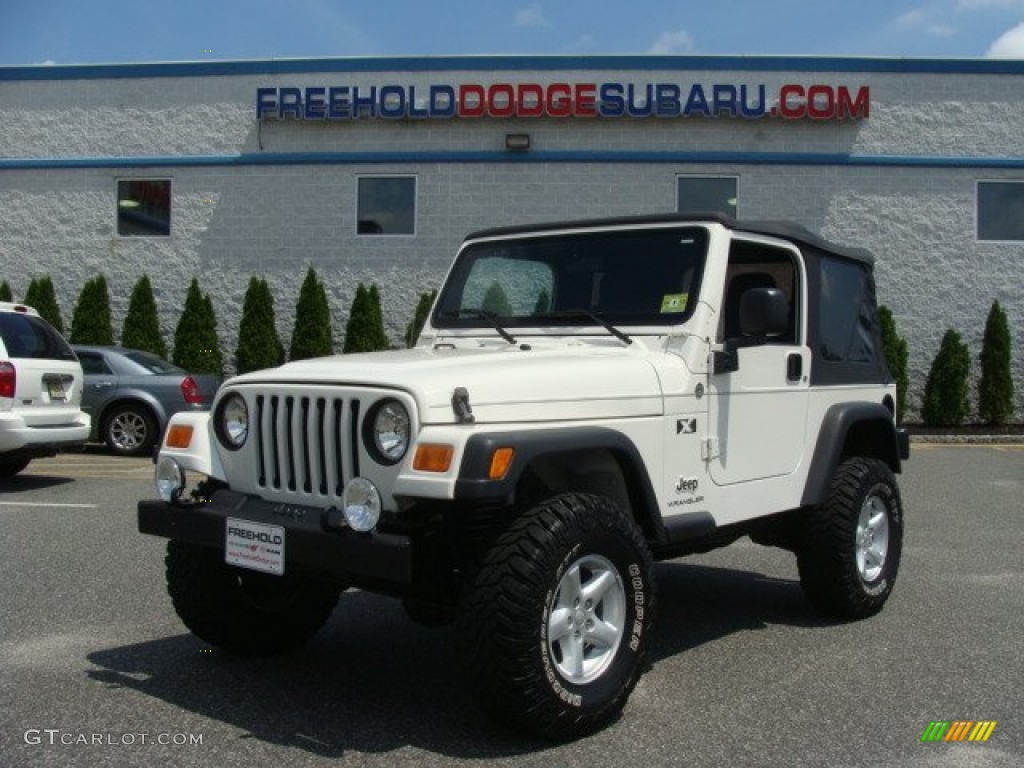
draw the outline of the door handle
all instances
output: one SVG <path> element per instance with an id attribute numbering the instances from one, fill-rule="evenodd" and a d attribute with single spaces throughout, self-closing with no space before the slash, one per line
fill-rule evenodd
<path id="1" fill-rule="evenodd" d="M 792 382 L 796 382 L 800 381 L 802 377 L 803 359 L 801 354 L 793 352 L 787 356 L 787 381 Z"/>
<path id="2" fill-rule="evenodd" d="M 102 389 L 109 388 L 113 386 L 113 382 L 100 382 L 90 385 L 95 389 Z"/>

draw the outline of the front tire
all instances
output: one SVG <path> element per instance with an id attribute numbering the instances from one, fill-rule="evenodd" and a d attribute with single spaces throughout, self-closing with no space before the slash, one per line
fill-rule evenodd
<path id="1" fill-rule="evenodd" d="M 233 654 L 243 656 L 266 656 L 291 650 L 303 644 L 325 624 L 338 601 L 339 589 L 297 576 L 279 577 L 229 566 L 223 561 L 221 552 L 172 539 L 167 546 L 166 567 L 167 588 L 176 611 L 188 629 L 205 641 Z"/>
<path id="2" fill-rule="evenodd" d="M 802 588 L 809 601 L 822 612 L 847 619 L 861 619 L 881 611 L 893 588 L 901 558 L 903 531 L 903 511 L 899 490 L 892 472 L 885 463 L 875 459 L 853 458 L 841 463 L 834 476 L 829 496 L 824 503 L 810 511 L 806 524 L 804 541 L 798 554 L 798 565 Z"/>
<path id="3" fill-rule="evenodd" d="M 494 718 L 547 738 L 567 741 L 598 729 L 618 717 L 645 666 L 655 600 L 650 553 L 635 522 L 608 498 L 568 493 L 551 499 L 523 515 L 501 536 L 486 557 L 472 586 L 458 625 L 459 648 L 479 705 Z"/>

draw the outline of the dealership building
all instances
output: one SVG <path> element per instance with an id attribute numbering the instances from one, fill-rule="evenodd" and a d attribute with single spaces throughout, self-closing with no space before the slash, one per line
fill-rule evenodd
<path id="1" fill-rule="evenodd" d="M 947 327 L 958 330 L 970 347 L 975 379 L 985 318 L 994 299 L 1010 317 L 1018 411 L 1024 386 L 1024 61 L 770 57 L 615 56 L 358 58 L 0 68 L 0 275 L 20 299 L 33 276 L 52 276 L 66 323 L 85 280 L 102 272 L 110 285 L 117 331 L 135 280 L 149 274 L 168 338 L 177 322 L 188 284 L 195 276 L 214 300 L 225 359 L 233 357 L 243 296 L 251 275 L 268 277 L 275 299 L 280 331 L 287 344 L 300 283 L 311 265 L 326 284 L 338 348 L 357 283 L 377 283 L 389 332 L 397 345 L 420 294 L 439 284 L 464 235 L 479 228 L 543 221 L 677 211 L 719 211 L 743 220 L 792 220 L 837 243 L 868 248 L 876 255 L 879 300 L 890 307 L 910 348 L 912 410 L 919 402 L 927 370 Z"/>

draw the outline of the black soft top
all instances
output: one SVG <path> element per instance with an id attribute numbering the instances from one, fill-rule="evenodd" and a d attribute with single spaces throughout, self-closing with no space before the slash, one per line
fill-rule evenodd
<path id="1" fill-rule="evenodd" d="M 867 249 L 844 246 L 825 240 L 801 225 L 785 221 L 739 221 L 720 213 L 701 213 L 693 212 L 563 221 L 485 229 L 473 232 L 466 236 L 466 241 L 488 238 L 536 234 L 567 229 L 592 229 L 610 227 L 627 227 L 633 225 L 668 224 L 682 224 L 712 221 L 737 231 L 774 237 L 810 246 L 822 252 L 870 265 L 874 265 L 874 257 Z"/>

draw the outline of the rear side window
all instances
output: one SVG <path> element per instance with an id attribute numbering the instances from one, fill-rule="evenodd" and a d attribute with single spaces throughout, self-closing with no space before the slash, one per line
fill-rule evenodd
<path id="1" fill-rule="evenodd" d="M 870 363 L 875 359 L 873 323 L 875 314 L 872 287 L 867 271 L 858 264 L 834 259 L 822 259 L 819 315 L 820 319 L 819 352 L 824 360 L 831 362 Z"/>
<path id="2" fill-rule="evenodd" d="M 35 316 L 14 312 L 1 312 L 0 317 L 0 336 L 10 358 L 25 358 L 63 360 L 77 360 L 74 352 L 61 335 L 41 318 Z"/>

